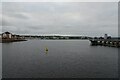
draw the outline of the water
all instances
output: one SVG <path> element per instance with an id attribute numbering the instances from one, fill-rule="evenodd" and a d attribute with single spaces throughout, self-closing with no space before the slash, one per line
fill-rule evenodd
<path id="1" fill-rule="evenodd" d="M 2 44 L 0 44 L 0 80 L 2 77 Z"/>
<path id="2" fill-rule="evenodd" d="M 118 50 L 117 48 L 98 46 L 90 46 L 90 42 L 86 40 L 28 40 L 30 41 L 21 42 L 7 43 L 3 43 L 2 47 L 3 53 L 3 67 L 2 71 L 3 70 L 2 74 L 3 78 L 117 78 L 118 76 Z M 48 52 L 45 52 L 45 48 L 48 48 Z"/>

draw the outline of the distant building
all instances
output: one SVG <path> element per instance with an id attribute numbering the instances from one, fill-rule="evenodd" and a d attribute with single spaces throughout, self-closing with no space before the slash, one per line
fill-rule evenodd
<path id="1" fill-rule="evenodd" d="M 107 39 L 108 37 L 108 35 L 106 33 L 104 36 L 104 39 Z"/>
<path id="2" fill-rule="evenodd" d="M 5 39 L 11 39 L 12 37 L 12 33 L 8 32 L 4 32 L 3 34 L 2 32 L 2 38 Z"/>
<path id="3" fill-rule="evenodd" d="M 111 39 L 113 37 L 109 36 L 108 35 L 107 39 Z"/>
<path id="4" fill-rule="evenodd" d="M 11 36 L 13 37 L 12 38 L 16 39 L 20 38 L 20 36 L 15 34 Z"/>
<path id="5" fill-rule="evenodd" d="M 12 34 L 12 38 L 16 38 L 18 37 L 14 34 L 13 36 Z"/>
<path id="6" fill-rule="evenodd" d="M 2 38 L 2 34 L 0 34 L 0 38 Z"/>

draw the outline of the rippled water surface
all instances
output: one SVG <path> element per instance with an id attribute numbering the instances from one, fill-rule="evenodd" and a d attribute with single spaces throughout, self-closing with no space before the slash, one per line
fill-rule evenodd
<path id="1" fill-rule="evenodd" d="M 2 54 L 3 62 L 2 60 L 3 66 L 3 78 L 117 78 L 118 74 L 118 49 L 116 48 L 107 47 L 99 46 L 90 46 L 90 42 L 86 40 L 29 40 L 27 41 L 21 42 L 7 43 L 3 43 L 2 46 Z M 48 48 L 48 52 L 45 51 L 46 48 Z"/>

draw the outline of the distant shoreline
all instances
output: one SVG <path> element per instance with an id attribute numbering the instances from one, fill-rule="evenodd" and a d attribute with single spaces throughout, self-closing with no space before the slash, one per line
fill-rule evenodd
<path id="1" fill-rule="evenodd" d="M 24 41 L 28 41 L 25 39 L 0 39 L 0 43 L 4 43 L 15 42 Z"/>

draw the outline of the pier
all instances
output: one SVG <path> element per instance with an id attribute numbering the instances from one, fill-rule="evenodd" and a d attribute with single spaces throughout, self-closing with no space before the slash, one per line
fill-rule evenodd
<path id="1" fill-rule="evenodd" d="M 99 46 L 97 45 L 102 46 L 115 47 L 119 48 L 120 46 L 120 39 L 90 39 L 91 45 L 94 46 Z"/>

